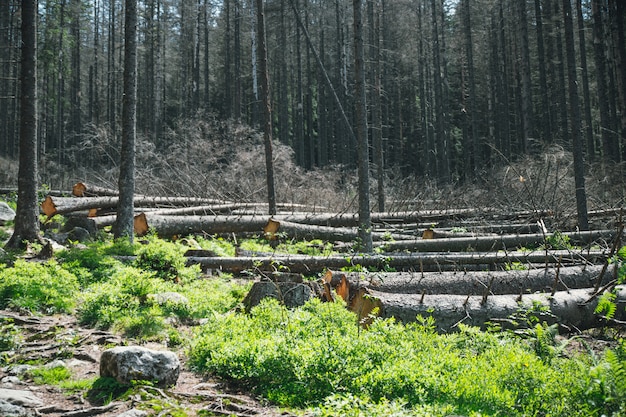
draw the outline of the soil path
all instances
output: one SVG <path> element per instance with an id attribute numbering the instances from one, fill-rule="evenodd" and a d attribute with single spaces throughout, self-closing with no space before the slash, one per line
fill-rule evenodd
<path id="1" fill-rule="evenodd" d="M 116 399 L 108 403 L 90 397 L 88 392 L 69 393 L 56 386 L 35 384 L 21 364 L 29 363 L 46 364 L 60 360 L 71 372 L 73 380 L 97 379 L 99 375 L 99 363 L 101 352 L 107 348 L 117 345 L 126 345 L 130 342 L 110 332 L 81 327 L 73 316 L 67 315 L 42 316 L 38 317 L 19 314 L 12 311 L 0 310 L 0 325 L 11 323 L 19 331 L 22 342 L 14 351 L 0 354 L 8 354 L 0 364 L 0 390 L 17 390 L 39 398 L 40 404 L 23 405 L 23 416 L 80 417 L 98 416 L 103 417 L 116 417 L 122 415 L 130 417 L 153 416 L 272 416 L 296 416 L 266 404 L 248 393 L 238 392 L 219 380 L 205 379 L 186 368 L 184 354 L 178 351 L 183 367 L 176 386 L 167 389 L 159 389 L 152 387 L 140 387 L 136 394 L 124 399 Z M 167 349 L 165 345 L 153 344 L 144 346 L 155 349 Z"/>

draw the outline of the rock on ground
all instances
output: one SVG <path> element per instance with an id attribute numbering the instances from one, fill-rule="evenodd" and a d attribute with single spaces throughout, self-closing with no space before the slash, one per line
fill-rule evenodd
<path id="1" fill-rule="evenodd" d="M 158 386 L 168 386 L 175 385 L 180 373 L 180 361 L 175 353 L 167 351 L 158 351 L 136 346 L 118 347 L 106 350 L 102 354 L 100 360 L 100 377 L 114 377 L 120 384 L 128 385 L 133 381 L 139 381 L 143 380 L 155 382 Z"/>

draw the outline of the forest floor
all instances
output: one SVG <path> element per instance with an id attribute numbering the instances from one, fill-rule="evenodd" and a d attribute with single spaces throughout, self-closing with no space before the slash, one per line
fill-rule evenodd
<path id="1" fill-rule="evenodd" d="M 203 377 L 189 370 L 185 365 L 184 352 L 178 351 L 182 367 L 176 386 L 165 389 L 151 387 L 136 387 L 132 395 L 123 396 L 105 404 L 96 398 L 93 392 L 68 393 L 57 385 L 37 384 L 28 376 L 28 372 L 18 375 L 19 367 L 8 365 L 0 368 L 0 389 L 23 391 L 41 401 L 26 407 L 24 416 L 74 417 L 84 416 L 116 417 L 130 410 L 137 410 L 126 415 L 136 417 L 153 415 L 166 416 L 266 416 L 271 417 L 296 415 L 266 404 L 249 393 L 240 391 L 222 381 Z M 70 315 L 38 316 L 24 315 L 11 311 L 0 310 L 0 319 L 12 321 L 14 326 L 19 329 L 23 342 L 13 353 L 13 357 L 18 359 L 17 363 L 35 363 L 43 365 L 60 359 L 71 372 L 74 381 L 99 379 L 99 363 L 101 352 L 111 345 L 126 345 L 128 341 L 113 333 L 80 326 L 75 317 Z M 156 344 L 143 345 L 152 349 L 169 349 L 164 345 Z"/>

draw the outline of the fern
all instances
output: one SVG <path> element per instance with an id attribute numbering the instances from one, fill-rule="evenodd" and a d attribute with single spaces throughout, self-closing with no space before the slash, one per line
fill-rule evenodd
<path id="1" fill-rule="evenodd" d="M 609 320 L 613 318 L 615 314 L 617 309 L 617 305 L 615 302 L 616 298 L 616 294 L 613 292 L 606 292 L 599 297 L 598 304 L 594 312 L 604 317 Z"/>

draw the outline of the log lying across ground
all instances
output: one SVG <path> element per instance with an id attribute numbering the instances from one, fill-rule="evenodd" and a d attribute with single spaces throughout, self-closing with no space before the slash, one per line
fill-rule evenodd
<path id="1" fill-rule="evenodd" d="M 404 250 L 419 251 L 457 251 L 472 250 L 476 251 L 505 250 L 513 248 L 529 247 L 544 244 L 553 238 L 565 237 L 573 244 L 586 244 L 600 240 L 608 241 L 614 239 L 616 232 L 615 230 L 598 230 L 594 231 L 581 231 L 575 232 L 519 234 L 495 236 L 449 237 L 438 239 L 420 239 L 380 243 L 381 248 L 387 252 Z"/>
<path id="2" fill-rule="evenodd" d="M 400 254 L 402 253 L 367 255 L 345 256 L 312 256 L 298 255 L 276 256 L 242 257 L 188 257 L 188 263 L 201 265 L 204 269 L 221 270 L 228 272 L 238 273 L 247 270 L 255 270 L 272 272 L 278 270 L 307 274 L 319 273 L 329 269 L 337 269 L 353 267 L 357 265 L 367 268 L 376 268 L 380 270 L 391 268 L 399 270 L 428 271 L 436 271 L 450 269 L 462 270 L 465 266 L 479 265 L 483 268 L 488 268 L 495 265 L 503 266 L 515 263 L 530 264 L 546 264 L 575 265 L 583 263 L 603 263 L 608 255 L 608 251 L 602 250 L 576 251 L 558 250 L 560 251 L 532 251 L 500 252 L 432 253 Z"/>
<path id="3" fill-rule="evenodd" d="M 537 292 L 550 292 L 593 287 L 605 268 L 601 265 L 555 267 L 523 270 L 433 272 L 424 273 L 416 272 L 371 272 L 367 273 L 349 272 L 335 272 L 327 271 L 324 277 L 330 277 L 333 288 L 339 285 L 343 276 L 347 281 L 351 290 L 364 287 L 381 292 L 404 294 L 449 294 L 472 295 L 499 294 L 517 294 Z M 611 264 L 604 272 L 600 284 L 603 285 L 617 278 L 617 265 Z"/>
<path id="4" fill-rule="evenodd" d="M 554 293 L 539 293 L 523 295 L 493 295 L 486 297 L 442 294 L 438 295 L 427 295 L 388 293 L 371 290 L 367 290 L 366 299 L 358 298 L 354 300 L 353 308 L 363 320 L 371 314 L 376 314 L 382 317 L 392 317 L 403 322 L 413 322 L 419 316 L 425 317 L 432 316 L 439 331 L 452 331 L 461 323 L 484 328 L 488 321 L 503 321 L 524 309 L 537 311 L 538 306 L 548 308 L 551 314 L 542 318 L 549 323 L 558 322 L 564 331 L 584 330 L 600 326 L 603 322 L 595 312 L 599 297 L 591 297 L 593 291 L 589 289 L 568 290 Z M 616 299 L 617 309 L 614 319 L 621 320 L 626 319 L 626 287 L 618 285 Z M 364 307 L 359 305 L 365 303 Z"/>

